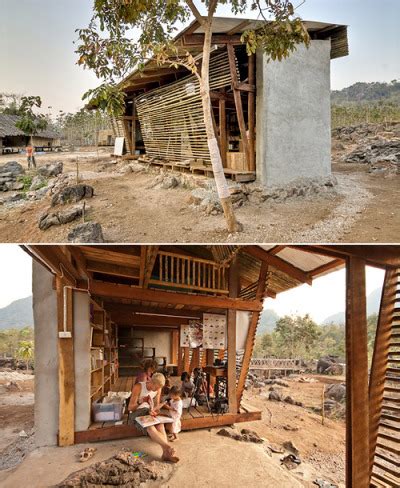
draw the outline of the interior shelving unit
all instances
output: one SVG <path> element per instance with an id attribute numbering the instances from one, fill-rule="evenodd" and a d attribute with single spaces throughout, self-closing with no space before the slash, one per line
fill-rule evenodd
<path id="1" fill-rule="evenodd" d="M 91 401 L 99 399 L 109 391 L 118 378 L 118 346 L 117 327 L 111 320 L 109 316 L 98 303 L 90 299 L 90 309 L 91 345 L 90 349 L 91 363 Z"/>
<path id="2" fill-rule="evenodd" d="M 151 347 L 145 347 L 143 338 L 133 337 L 133 328 L 128 328 L 120 327 L 118 331 L 118 337 L 119 339 L 118 344 L 119 372 L 120 376 L 135 376 L 137 372 L 141 367 L 141 364 L 143 360 L 148 358 L 155 359 L 155 348 Z"/>

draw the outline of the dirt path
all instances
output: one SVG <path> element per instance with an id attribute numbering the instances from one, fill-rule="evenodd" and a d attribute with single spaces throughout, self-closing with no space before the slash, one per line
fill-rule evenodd
<path id="1" fill-rule="evenodd" d="M 277 242 L 281 243 L 310 242 L 398 242 L 400 238 L 399 185 L 400 176 L 386 178 L 368 175 L 366 167 L 359 165 L 334 164 L 333 169 L 339 183 L 336 194 L 290 199 L 283 203 L 246 204 L 236 210 L 239 220 L 246 226 L 242 234 L 228 235 L 222 215 L 205 215 L 202 211 L 188 203 L 191 190 L 182 188 L 167 189 L 151 188 L 155 173 L 134 173 L 122 174 L 117 171 L 125 164 L 121 162 L 104 172 L 98 171 L 108 158 L 104 156 L 100 163 L 89 157 L 80 163 L 81 179 L 95 188 L 95 197 L 87 201 L 89 219 L 101 223 L 106 242 L 160 243 L 165 242 L 196 242 L 200 243 L 223 242 Z M 49 206 L 49 197 L 41 201 L 24 203 L 12 208 L 5 205 L 0 206 L 0 234 L 2 242 L 66 242 L 68 233 L 76 223 L 51 228 L 46 231 L 39 230 L 37 223 L 39 217 Z M 75 172 L 74 154 L 46 156 L 46 160 L 63 158 L 66 172 Z M 4 156 L 0 162 L 5 162 Z"/>

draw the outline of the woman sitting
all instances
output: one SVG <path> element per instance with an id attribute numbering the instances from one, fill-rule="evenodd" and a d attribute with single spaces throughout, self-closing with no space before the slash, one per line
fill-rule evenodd
<path id="1" fill-rule="evenodd" d="M 128 408 L 129 412 L 128 424 L 133 425 L 144 435 L 148 435 L 151 439 L 163 448 L 162 460 L 176 463 L 180 459 L 175 455 L 175 451 L 168 443 L 167 435 L 165 431 L 164 424 L 159 424 L 144 428 L 136 421 L 136 418 L 147 415 L 157 416 L 160 408 L 161 389 L 165 384 L 165 377 L 160 373 L 154 373 L 149 381 L 139 382 L 133 386 L 132 393 Z"/>
<path id="2" fill-rule="evenodd" d="M 157 369 L 158 365 L 156 361 L 152 359 L 147 359 L 143 361 L 142 366 L 142 370 L 138 371 L 137 376 L 136 374 L 135 384 L 142 382 L 144 382 L 149 381 L 154 373 Z"/>
<path id="3" fill-rule="evenodd" d="M 181 386 L 182 396 L 186 398 L 191 397 L 194 389 L 194 384 L 188 372 L 183 372 L 181 376 L 182 385 Z"/>

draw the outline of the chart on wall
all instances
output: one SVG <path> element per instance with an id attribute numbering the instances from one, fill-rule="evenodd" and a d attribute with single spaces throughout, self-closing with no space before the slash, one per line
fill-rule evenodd
<path id="1" fill-rule="evenodd" d="M 226 316 L 217 314 L 203 313 L 203 348 L 210 349 L 226 349 Z"/>
<path id="2" fill-rule="evenodd" d="M 190 346 L 189 329 L 189 324 L 184 324 L 186 325 L 181 325 L 180 332 L 180 347 L 188 347 Z"/>

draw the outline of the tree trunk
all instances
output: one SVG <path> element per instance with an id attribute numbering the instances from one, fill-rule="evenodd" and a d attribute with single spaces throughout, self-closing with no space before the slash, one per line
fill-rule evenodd
<path id="1" fill-rule="evenodd" d="M 239 232 L 243 230 L 242 224 L 238 222 L 234 213 L 230 194 L 225 176 L 220 152 L 214 129 L 211 110 L 212 110 L 209 86 L 209 66 L 211 46 L 212 30 L 212 21 L 208 21 L 204 26 L 205 30 L 200 85 L 200 92 L 204 115 L 204 120 L 207 137 L 207 140 L 213 172 L 218 194 L 224 213 L 229 232 Z"/>

